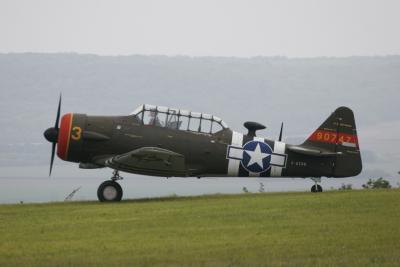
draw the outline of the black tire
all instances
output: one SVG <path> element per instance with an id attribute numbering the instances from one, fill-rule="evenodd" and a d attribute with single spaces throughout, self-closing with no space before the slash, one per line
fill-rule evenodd
<path id="1" fill-rule="evenodd" d="M 314 193 L 318 192 L 317 191 L 316 185 L 313 185 L 311 188 L 311 192 Z"/>
<path id="2" fill-rule="evenodd" d="M 313 185 L 311 188 L 311 192 L 315 193 L 319 192 L 323 192 L 322 186 L 318 185 Z"/>
<path id="3" fill-rule="evenodd" d="M 323 192 L 322 186 L 321 185 L 317 185 L 317 192 Z"/>
<path id="4" fill-rule="evenodd" d="M 110 180 L 104 182 L 100 185 L 98 189 L 97 194 L 99 201 L 104 202 L 117 202 L 121 201 L 123 195 L 123 191 L 121 187 L 117 182 Z"/>

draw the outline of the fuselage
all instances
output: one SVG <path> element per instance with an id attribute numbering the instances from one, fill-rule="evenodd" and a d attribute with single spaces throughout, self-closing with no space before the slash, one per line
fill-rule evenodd
<path id="1" fill-rule="evenodd" d="M 128 116 L 89 116 L 85 114 L 68 113 L 63 116 L 60 124 L 61 96 L 60 96 L 55 125 L 45 130 L 43 137 L 52 144 L 49 176 L 51 174 L 56 146 L 58 157 L 64 160 L 79 163 L 80 168 L 91 169 L 108 167 L 114 170 L 111 179 L 102 183 L 98 189 L 97 194 L 99 201 L 121 201 L 123 194 L 121 186 L 115 181 L 122 179 L 118 171 L 154 176 L 173 177 L 295 177 L 312 178 L 315 183 L 311 188 L 311 192 L 322 192 L 322 188 L 318 183 L 321 177 L 346 177 L 358 175 L 363 170 L 353 110 L 346 107 L 338 107 L 301 145 L 290 145 L 282 142 L 282 125 L 278 141 L 271 140 L 256 136 L 256 131 L 265 129 L 265 125 L 250 121 L 244 123 L 247 134 L 232 131 L 223 120 L 213 115 L 172 108 L 149 105 L 142 105 Z"/>
<path id="2" fill-rule="evenodd" d="M 154 125 L 145 125 L 141 119 L 134 115 L 126 116 L 88 116 L 84 114 L 67 114 L 62 117 L 57 155 L 64 160 L 80 163 L 84 166 L 94 166 L 103 167 L 105 159 L 144 147 L 157 147 L 173 151 L 184 156 L 186 168 L 186 176 L 207 177 L 205 176 L 220 177 L 318 177 L 325 176 L 330 177 L 335 176 L 333 172 L 334 159 L 329 157 L 321 158 L 309 157 L 289 151 L 290 145 L 281 142 L 235 132 L 228 128 L 224 128 L 216 133 L 206 133 L 198 131 L 192 131 Z M 247 151 L 255 151 L 258 162 L 251 161 L 250 154 L 244 152 L 246 144 L 254 146 Z M 139 171 L 140 174 L 155 175 L 150 172 Z"/>

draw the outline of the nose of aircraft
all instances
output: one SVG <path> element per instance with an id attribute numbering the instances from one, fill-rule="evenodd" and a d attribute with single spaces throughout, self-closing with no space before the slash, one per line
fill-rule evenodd
<path id="1" fill-rule="evenodd" d="M 58 130 L 57 128 L 57 138 L 58 136 L 57 143 L 57 153 L 58 157 L 64 160 L 67 160 L 69 142 L 71 129 L 71 126 L 73 118 L 73 114 L 72 113 L 68 113 L 62 116 L 60 126 Z"/>
<path id="2" fill-rule="evenodd" d="M 50 128 L 49 128 L 44 132 L 44 136 L 46 140 L 52 143 L 57 143 L 58 138 L 58 134 L 59 130 L 57 128 L 53 127 Z"/>

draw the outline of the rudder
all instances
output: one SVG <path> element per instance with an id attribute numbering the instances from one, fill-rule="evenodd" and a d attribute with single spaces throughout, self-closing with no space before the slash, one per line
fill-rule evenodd
<path id="1" fill-rule="evenodd" d="M 353 111 L 346 107 L 338 107 L 325 122 L 316 130 L 310 136 L 302 145 L 304 147 L 316 148 L 325 151 L 338 153 L 333 164 L 332 171 L 332 176 L 337 177 L 357 176 L 362 171 L 362 164 L 358 139 L 355 121 Z"/>

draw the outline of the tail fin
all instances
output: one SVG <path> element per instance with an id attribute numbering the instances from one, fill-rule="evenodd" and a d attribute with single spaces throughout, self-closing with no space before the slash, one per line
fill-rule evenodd
<path id="1" fill-rule="evenodd" d="M 358 139 L 354 115 L 351 109 L 344 107 L 340 107 L 331 114 L 331 116 L 301 145 L 305 147 L 317 148 L 329 152 L 335 152 L 339 154 L 335 158 L 335 162 L 333 168 L 333 177 L 345 177 L 358 175 L 362 169 L 362 164 Z"/>

